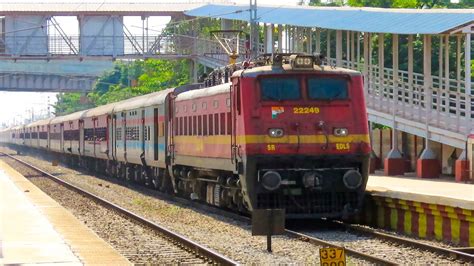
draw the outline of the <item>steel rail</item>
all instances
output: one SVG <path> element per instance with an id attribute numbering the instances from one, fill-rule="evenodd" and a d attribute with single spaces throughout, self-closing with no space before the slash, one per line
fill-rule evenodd
<path id="1" fill-rule="evenodd" d="M 369 261 L 378 265 L 399 265 L 398 263 L 370 255 L 339 245 L 311 236 L 291 230 L 285 228 L 285 232 L 289 235 L 309 242 L 310 243 L 330 247 L 343 248 L 347 254 L 365 260 Z"/>
<path id="2" fill-rule="evenodd" d="M 469 263 L 474 263 L 474 255 L 461 251 L 464 249 L 451 249 L 432 245 L 415 240 L 404 238 L 397 236 L 377 231 L 377 230 L 370 228 L 363 227 L 358 225 L 349 224 L 341 222 L 335 222 L 342 224 L 346 228 L 355 232 L 376 237 L 382 239 L 392 242 L 414 247 L 439 254 L 441 254 L 452 258 L 459 259 L 465 261 Z"/>
<path id="3" fill-rule="evenodd" d="M 447 256 L 452 258 L 456 258 L 470 263 L 474 263 L 474 255 L 462 251 L 462 249 L 450 249 L 431 245 L 418 241 L 399 237 L 385 233 L 380 232 L 375 229 L 360 226 L 337 221 L 333 221 L 333 223 L 344 226 L 344 227 L 357 233 L 365 234 L 392 242 L 422 249 L 428 251 Z M 321 239 L 288 229 L 285 229 L 286 234 L 291 237 L 299 238 L 313 244 L 331 247 L 337 247 L 344 248 L 347 254 L 356 257 L 378 264 L 389 265 L 399 265 L 397 263 L 359 252 Z M 198 203 L 181 198 L 171 197 L 165 194 L 159 193 L 159 196 L 164 197 L 168 200 L 174 201 L 180 204 L 185 204 L 209 212 L 245 222 L 252 222 L 249 218 L 238 214 Z M 49 174 L 21 160 L 3 152 L 0 152 L 1 153 L 49 176 Z M 55 177 L 53 177 L 60 181 L 75 189 L 75 186 Z M 147 220 L 150 224 L 154 223 Z M 90 194 L 90 193 L 85 191 L 85 193 Z M 91 194 L 94 198 L 96 196 Z"/>
<path id="4" fill-rule="evenodd" d="M 131 212 L 107 200 L 101 198 L 76 186 L 53 175 L 29 163 L 1 151 L 0 153 L 40 173 L 46 177 L 60 184 L 94 200 L 104 206 L 120 213 L 160 233 L 171 240 L 171 242 L 181 244 L 189 251 L 200 255 L 219 265 L 238 265 L 239 263 L 218 253 L 183 236 L 168 229 L 149 220 Z"/>

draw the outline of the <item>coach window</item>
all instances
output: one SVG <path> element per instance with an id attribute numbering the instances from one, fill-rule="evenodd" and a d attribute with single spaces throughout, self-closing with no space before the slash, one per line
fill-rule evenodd
<path id="1" fill-rule="evenodd" d="M 207 102 L 202 102 L 202 108 L 203 110 L 207 110 Z"/>
<path id="2" fill-rule="evenodd" d="M 223 127 L 221 126 L 223 125 L 219 125 L 219 114 L 217 113 L 215 114 L 214 115 L 214 133 L 215 135 L 219 135 L 219 126 Z"/>
<path id="3" fill-rule="evenodd" d="M 189 117 L 184 117 L 184 130 L 183 135 L 188 135 L 188 129 L 187 131 L 188 127 L 188 120 L 187 118 Z"/>
<path id="4" fill-rule="evenodd" d="M 260 82 L 261 99 L 265 101 L 273 101 L 292 100 L 296 100 L 301 98 L 301 93 L 300 88 L 299 79 L 295 78 L 264 78 Z"/>
<path id="5" fill-rule="evenodd" d="M 193 134 L 194 136 L 198 135 L 198 127 L 197 120 L 197 116 L 193 116 Z"/>
<path id="6" fill-rule="evenodd" d="M 214 128 L 213 123 L 213 114 L 209 114 L 208 116 L 209 128 L 209 135 L 212 135 L 210 136 L 214 135 L 213 132 L 214 129 L 212 128 Z"/>
<path id="7" fill-rule="evenodd" d="M 203 136 L 207 136 L 208 134 L 208 122 L 207 115 L 203 115 L 202 119 L 203 127 Z"/>
<path id="8" fill-rule="evenodd" d="M 198 133 L 196 133 L 200 136 L 202 136 L 202 115 L 198 115 L 200 116 L 197 116 L 198 122 Z"/>
<path id="9" fill-rule="evenodd" d="M 220 135 L 225 135 L 226 133 L 226 123 L 225 119 L 226 117 L 226 113 L 220 113 Z"/>
<path id="10" fill-rule="evenodd" d="M 218 100 L 214 100 L 213 102 L 213 106 L 216 110 L 219 106 L 219 104 Z"/>

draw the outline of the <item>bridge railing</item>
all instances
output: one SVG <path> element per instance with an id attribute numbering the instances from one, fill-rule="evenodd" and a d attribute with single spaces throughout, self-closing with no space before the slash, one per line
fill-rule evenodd
<path id="1" fill-rule="evenodd" d="M 395 73 L 397 77 L 396 82 L 394 80 L 394 71 L 390 68 L 383 68 L 382 72 L 377 64 L 369 67 L 368 77 L 366 77 L 366 99 L 368 108 L 394 116 L 423 124 L 427 124 L 434 127 L 446 130 L 466 136 L 474 129 L 474 96 L 466 93 L 464 80 L 452 79 L 447 79 L 444 77 L 432 76 L 431 81 L 431 85 L 428 89 L 428 93 L 425 92 L 425 84 L 424 75 L 419 73 L 413 73 L 411 78 L 408 71 L 400 70 Z M 361 71 L 363 70 L 363 65 L 358 63 L 344 60 L 342 63 L 343 67 L 354 69 Z M 330 65 L 335 65 L 337 61 L 333 58 L 329 58 Z M 470 91 L 474 91 L 473 85 Z"/>

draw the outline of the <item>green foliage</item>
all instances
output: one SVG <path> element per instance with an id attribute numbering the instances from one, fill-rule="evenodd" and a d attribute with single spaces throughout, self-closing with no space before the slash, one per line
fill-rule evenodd
<path id="1" fill-rule="evenodd" d="M 144 61 L 140 60 L 126 62 L 122 61 L 115 64 L 113 69 L 103 74 L 99 79 L 93 91 L 87 94 L 82 96 L 82 102 L 80 93 L 64 93 L 58 94 L 58 101 L 54 106 L 56 115 L 63 115 L 97 106 L 102 105 L 161 90 L 182 85 L 189 82 L 189 63 L 185 60 L 179 60 L 175 61 L 163 60 L 149 59 Z"/>
<path id="2" fill-rule="evenodd" d="M 57 103 L 53 106 L 55 110 L 54 112 L 56 116 L 61 115 L 63 115 L 71 113 L 93 107 L 93 106 L 94 105 L 89 102 L 84 102 L 85 99 L 84 96 L 81 102 L 81 98 L 82 94 L 80 93 L 60 93 L 56 95 L 57 99 Z"/>

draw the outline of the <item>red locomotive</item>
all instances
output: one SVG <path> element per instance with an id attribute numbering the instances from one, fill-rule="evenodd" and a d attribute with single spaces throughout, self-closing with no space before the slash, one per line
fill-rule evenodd
<path id="1" fill-rule="evenodd" d="M 288 218 L 342 217 L 354 214 L 361 206 L 367 180 L 370 150 L 367 117 L 364 99 L 362 75 L 356 71 L 320 65 L 320 57 L 278 54 L 240 70 L 229 69 L 215 71 L 203 84 L 192 84 L 147 95 L 77 113 L 0 132 L 1 141 L 45 149 L 58 153 L 67 154 L 69 158 L 99 170 L 106 169 L 109 174 L 135 180 L 215 205 L 243 211 L 264 208 L 284 208 Z M 42 132 L 45 124 L 48 128 L 48 142 L 32 141 L 32 129 Z"/>

